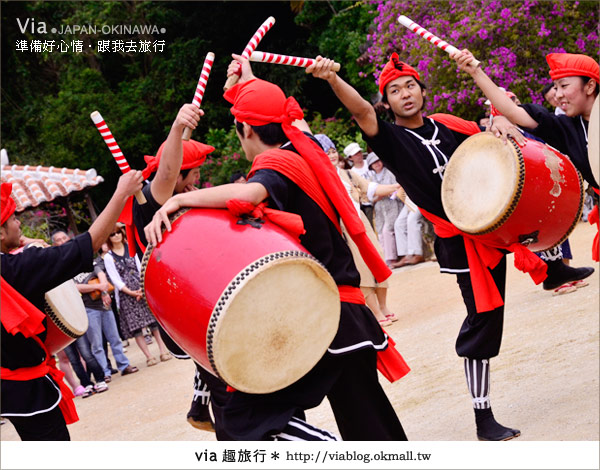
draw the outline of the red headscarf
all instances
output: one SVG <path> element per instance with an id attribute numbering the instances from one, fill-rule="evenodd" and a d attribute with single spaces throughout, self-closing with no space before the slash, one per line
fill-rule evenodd
<path id="1" fill-rule="evenodd" d="M 16 205 L 14 201 L 11 196 L 12 190 L 12 183 L 2 183 L 0 191 L 0 204 L 1 208 L 0 225 L 3 225 L 8 219 L 15 211 Z"/>
<path id="2" fill-rule="evenodd" d="M 181 170 L 185 170 L 195 168 L 201 165 L 205 160 L 207 155 L 215 150 L 215 148 L 209 145 L 204 144 L 194 140 L 182 141 L 183 147 L 183 158 Z M 156 156 L 144 156 L 147 166 L 143 171 L 144 178 L 147 179 L 153 172 L 157 171 L 164 147 L 166 142 L 163 142 L 159 148 Z"/>
<path id="3" fill-rule="evenodd" d="M 391 81 L 403 76 L 411 76 L 420 81 L 419 73 L 411 66 L 399 60 L 398 54 L 395 51 L 381 73 L 379 79 L 379 89 L 381 94 L 385 96 L 385 86 Z"/>
<path id="4" fill-rule="evenodd" d="M 224 95 L 225 99 L 233 104 L 231 111 L 238 122 L 244 122 L 253 126 L 259 126 L 271 123 L 281 123 L 284 132 L 300 155 L 309 165 L 319 182 L 324 192 L 338 212 L 350 234 L 357 245 L 365 261 L 377 280 L 381 282 L 392 274 L 366 235 L 364 226 L 357 214 L 355 208 L 328 157 L 319 145 L 310 139 L 296 127 L 292 125 L 293 121 L 304 118 L 303 112 L 296 100 L 292 97 L 286 98 L 284 93 L 278 86 L 260 79 L 254 79 L 231 87 Z"/>
<path id="5" fill-rule="evenodd" d="M 600 81 L 600 68 L 598 64 L 595 60 L 588 56 L 580 54 L 560 53 L 552 53 L 545 56 L 550 69 L 550 77 L 554 80 L 571 76 L 584 76 L 594 79 L 598 84 Z"/>

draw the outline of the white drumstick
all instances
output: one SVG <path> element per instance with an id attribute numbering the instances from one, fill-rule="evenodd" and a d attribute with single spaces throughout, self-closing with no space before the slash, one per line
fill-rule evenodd
<path id="1" fill-rule="evenodd" d="M 459 52 L 457 48 L 451 45 L 445 41 L 434 35 L 430 32 L 404 15 L 400 15 L 398 18 L 398 22 L 407 28 L 430 42 L 436 46 L 440 48 L 449 54 L 452 54 L 456 52 Z M 471 64 L 476 67 L 479 66 L 480 62 L 474 58 L 471 62 Z"/>
<path id="2" fill-rule="evenodd" d="M 197 86 L 192 103 L 197 107 L 200 108 L 203 97 L 205 90 L 212 66 L 214 62 L 215 56 L 213 52 L 208 52 L 205 59 Z M 182 139 L 187 141 L 191 138 L 192 128 L 187 127 L 183 132 Z"/>
<path id="3" fill-rule="evenodd" d="M 301 67 L 306 68 L 314 63 L 315 59 L 300 57 L 278 54 L 259 51 L 254 51 L 250 57 L 250 61 L 266 63 L 271 63 Z M 337 72 L 339 71 L 341 67 L 339 63 L 334 63 L 333 70 Z"/>

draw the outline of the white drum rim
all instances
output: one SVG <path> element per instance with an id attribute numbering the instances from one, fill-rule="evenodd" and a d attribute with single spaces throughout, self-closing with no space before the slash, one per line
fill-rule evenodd
<path id="1" fill-rule="evenodd" d="M 260 258 L 242 270 L 229 284 L 223 291 L 213 310 L 208 325 L 206 341 L 207 348 L 206 352 L 213 372 L 226 383 L 239 390 L 247 393 L 262 394 L 274 392 L 294 383 L 311 370 L 326 352 L 329 345 L 337 333 L 337 327 L 341 315 L 339 293 L 336 283 L 323 265 L 308 252 L 297 250 L 288 250 L 290 251 L 275 252 Z M 235 300 L 238 293 L 235 287 L 243 281 L 247 282 L 264 272 L 274 263 L 296 262 L 301 259 L 306 263 L 310 263 L 310 267 L 319 271 L 319 275 L 326 283 L 336 298 L 335 317 L 329 319 L 337 326 L 331 332 L 330 337 L 325 339 L 322 344 L 327 344 L 316 353 L 312 355 L 312 360 L 304 365 L 304 373 L 299 377 L 283 382 L 267 384 L 263 387 L 256 387 L 248 388 L 234 377 L 228 376 L 226 368 L 220 367 L 219 360 L 215 355 L 213 338 L 217 336 L 221 325 L 219 319 L 221 315 Z"/>
<path id="2" fill-rule="evenodd" d="M 466 148 L 470 147 L 477 140 L 488 139 L 492 142 L 499 139 L 489 132 L 483 132 L 471 136 L 459 145 L 449 160 L 442 183 L 441 193 L 442 203 L 445 212 L 450 222 L 463 232 L 473 235 L 482 235 L 493 232 L 503 225 L 512 214 L 516 208 L 520 200 L 525 180 L 525 165 L 522 153 L 519 146 L 513 138 L 509 137 L 506 141 L 513 145 L 506 145 L 514 159 L 515 168 L 517 172 L 513 187 L 513 191 L 506 203 L 493 220 L 477 225 L 467 225 L 460 220 L 452 209 L 452 205 L 449 199 L 448 180 L 447 175 L 453 171 L 454 167 L 460 164 L 461 156 Z"/>
<path id="3" fill-rule="evenodd" d="M 45 295 L 45 313 L 58 329 L 69 337 L 76 339 L 82 336 L 87 330 L 89 326 L 89 321 L 85 307 L 73 280 L 68 280 L 47 292 Z M 75 327 L 55 305 L 51 298 L 53 290 L 63 287 L 76 292 L 78 297 L 74 298 L 79 300 L 74 307 L 79 310 L 79 313 L 83 321 L 82 322 L 81 328 Z"/>

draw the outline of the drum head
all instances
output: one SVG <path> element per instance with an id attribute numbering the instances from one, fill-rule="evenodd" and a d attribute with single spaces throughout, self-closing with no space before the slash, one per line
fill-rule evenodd
<path id="1" fill-rule="evenodd" d="M 88 317 L 80 294 L 73 280 L 69 280 L 64 283 L 47 292 L 44 297 L 50 308 L 48 315 L 58 328 L 64 333 L 73 338 L 77 338 L 83 335 L 86 331 L 88 327 Z"/>
<path id="2" fill-rule="evenodd" d="M 597 184 L 600 184 L 600 95 L 595 100 L 591 114 L 588 129 L 588 154 L 590 166 L 595 180 Z"/>
<path id="3" fill-rule="evenodd" d="M 301 252 L 273 253 L 256 262 L 237 276 L 225 290 L 213 313 L 207 336 L 208 358 L 224 381 L 238 390 L 250 393 L 269 393 L 288 386 L 309 372 L 325 353 L 337 332 L 340 316 L 340 301 L 337 286 L 325 268 L 308 254 Z"/>
<path id="4" fill-rule="evenodd" d="M 514 207 L 513 201 L 516 195 L 520 177 L 520 157 L 513 142 L 505 143 L 491 133 L 485 132 L 468 137 L 455 151 L 448 164 L 442 185 L 442 204 L 449 219 L 458 229 L 471 234 L 480 234 L 490 230 Z"/>

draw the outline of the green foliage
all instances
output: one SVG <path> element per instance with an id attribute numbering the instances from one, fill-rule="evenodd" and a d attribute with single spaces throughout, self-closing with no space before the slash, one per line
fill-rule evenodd
<path id="1" fill-rule="evenodd" d="M 228 183 L 232 174 L 240 171 L 246 175 L 250 168 L 250 162 L 243 157 L 240 143 L 233 125 L 228 132 L 223 129 L 210 129 L 206 135 L 204 141 L 215 148 L 214 152 L 208 156 L 201 168 L 201 179 L 200 183 L 201 187 L 208 187 Z"/>
<path id="2" fill-rule="evenodd" d="M 337 150 L 341 154 L 345 146 L 353 142 L 357 142 L 366 151 L 366 144 L 362 138 L 362 135 L 357 125 L 346 119 L 333 117 L 324 119 L 320 113 L 315 113 L 313 118 L 309 125 L 313 134 L 326 134 L 336 145 Z"/>

